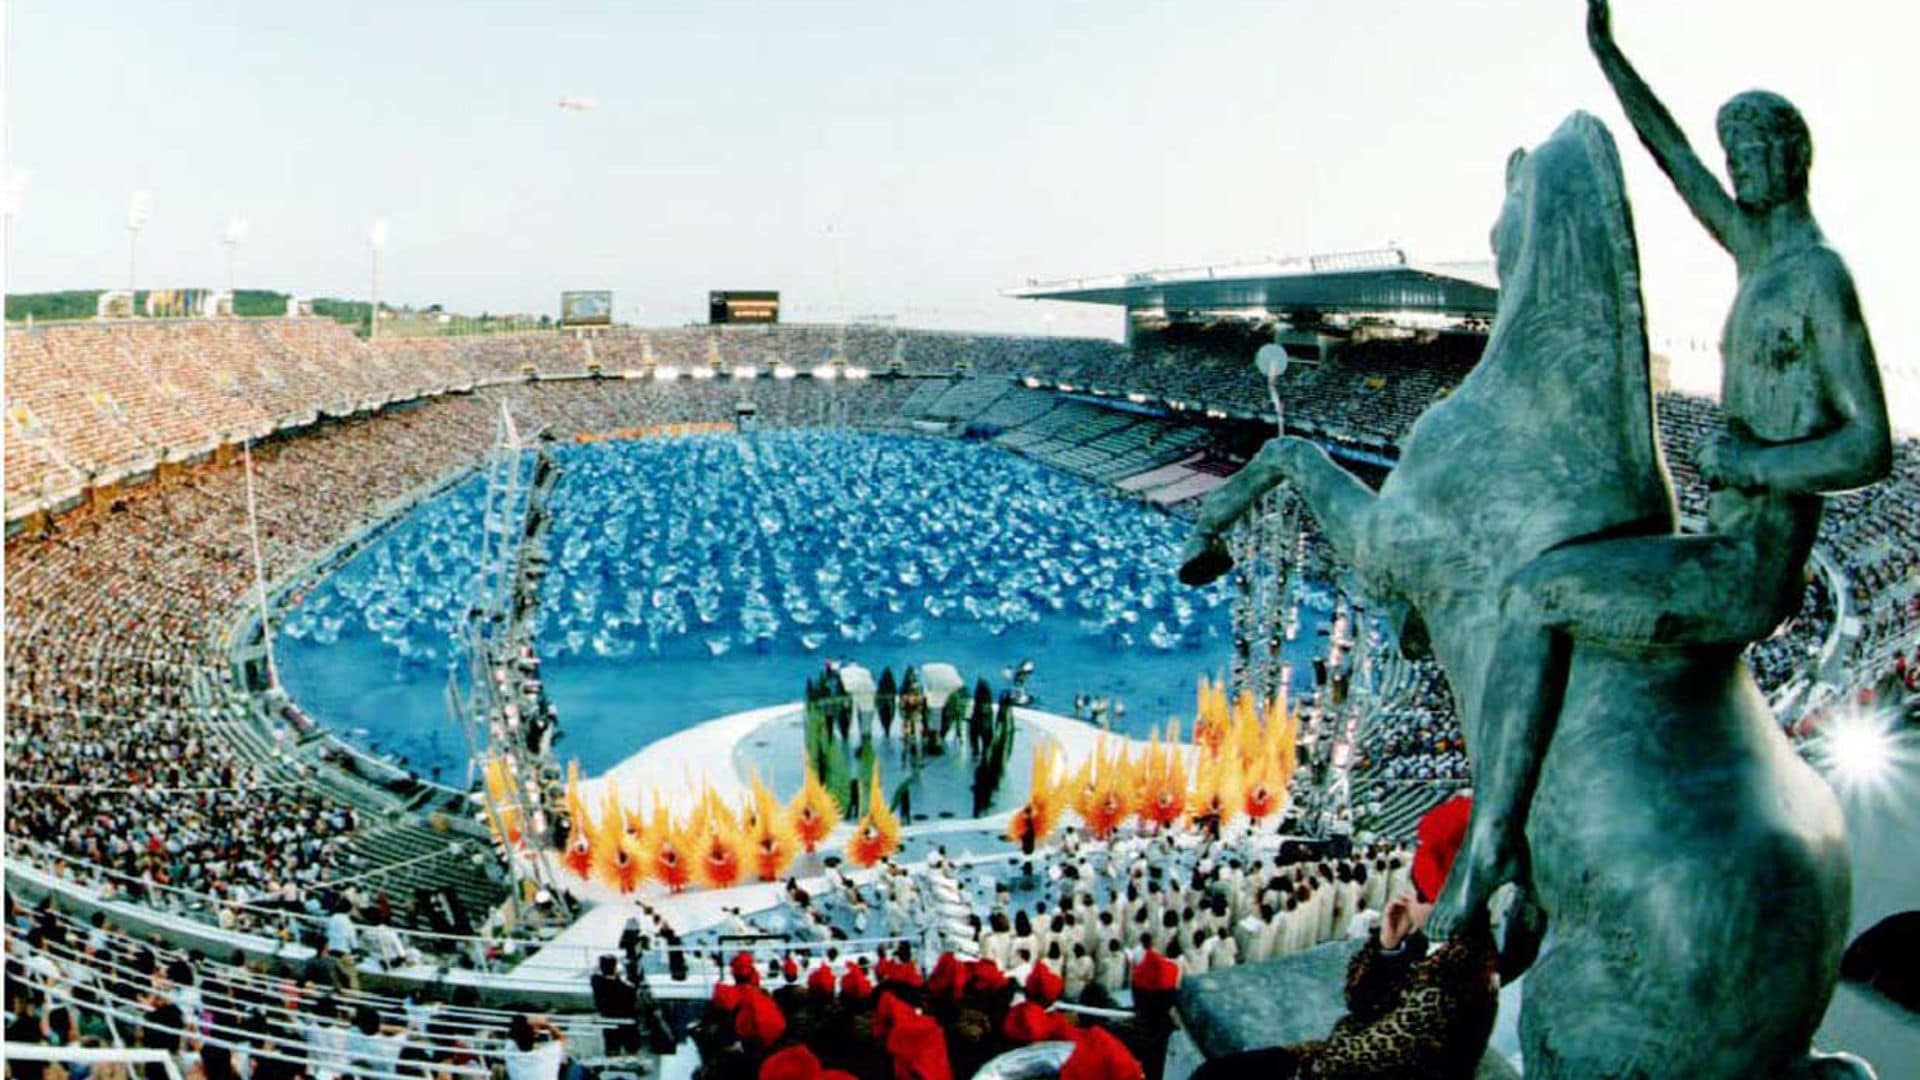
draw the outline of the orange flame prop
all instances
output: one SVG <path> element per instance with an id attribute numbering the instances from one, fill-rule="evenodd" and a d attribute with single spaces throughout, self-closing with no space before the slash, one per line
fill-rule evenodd
<path id="1" fill-rule="evenodd" d="M 583 879 L 590 879 L 594 863 L 593 852 L 597 836 L 587 813 L 585 803 L 579 792 L 577 763 L 569 763 L 569 774 L 565 796 L 569 818 L 569 834 L 561 862 L 575 875 Z"/>
<path id="2" fill-rule="evenodd" d="M 750 856 L 756 876 L 763 881 L 779 880 L 795 856 L 797 844 L 795 832 L 785 811 L 756 775 L 752 780 L 752 813 L 747 835 L 750 840 Z"/>
<path id="3" fill-rule="evenodd" d="M 1267 750 L 1265 729 L 1262 723 L 1252 695 L 1244 692 L 1235 701 L 1232 712 L 1232 725 L 1227 749 L 1238 761 L 1244 773 L 1252 771 L 1260 758 Z"/>
<path id="4" fill-rule="evenodd" d="M 1203 819 L 1213 819 L 1221 828 L 1242 812 L 1243 784 L 1240 764 L 1236 756 L 1228 753 L 1202 762 L 1197 767 L 1188 801 L 1188 818 L 1196 824 Z"/>
<path id="5" fill-rule="evenodd" d="M 1263 754 L 1256 764 L 1255 770 L 1246 777 L 1244 786 L 1243 811 L 1250 820 L 1256 823 L 1263 821 L 1277 813 L 1282 807 L 1285 796 L 1285 787 L 1279 780 L 1280 772 L 1278 763 L 1271 754 Z"/>
<path id="6" fill-rule="evenodd" d="M 837 803 L 820 782 L 809 763 L 806 768 L 803 786 L 793 799 L 789 809 L 793 827 L 807 853 L 812 854 L 841 821 L 841 811 Z"/>
<path id="7" fill-rule="evenodd" d="M 595 879 L 613 888 L 623 895 L 632 893 L 645 879 L 644 853 L 627 830 L 624 820 L 625 814 L 610 790 L 597 833 L 593 856 L 593 874 Z"/>
<path id="8" fill-rule="evenodd" d="M 488 802 L 494 811 L 489 818 L 489 827 L 508 848 L 518 848 L 523 838 L 520 812 L 512 797 L 512 781 L 505 757 L 493 756 L 488 759 L 485 769 L 485 778 Z"/>
<path id="9" fill-rule="evenodd" d="M 1294 768 L 1294 752 L 1293 738 L 1295 723 L 1281 700 L 1270 704 L 1262 729 L 1259 750 L 1248 766 L 1244 811 L 1251 820 L 1258 822 L 1278 813 L 1286 804 L 1288 784 Z"/>
<path id="10" fill-rule="evenodd" d="M 696 811 L 689 831 L 693 836 L 693 872 L 696 880 L 705 887 L 723 889 L 739 883 L 745 871 L 737 822 L 709 787 Z"/>
<path id="11" fill-rule="evenodd" d="M 1198 687 L 1193 737 L 1194 743 L 1202 748 L 1203 757 L 1217 755 L 1228 737 L 1231 720 L 1223 682 L 1216 685 L 1202 676 Z"/>
<path id="12" fill-rule="evenodd" d="M 1164 742 L 1158 732 L 1152 736 L 1140 767 L 1136 812 L 1142 823 L 1165 829 L 1184 818 L 1187 802 L 1187 784 L 1186 767 L 1180 744 L 1178 721 L 1170 721 Z"/>
<path id="13" fill-rule="evenodd" d="M 676 893 L 683 891 L 691 879 L 688 852 L 691 846 L 684 832 L 674 826 L 664 805 L 656 801 L 651 827 L 646 832 L 652 842 L 648 869 L 652 876 Z"/>
<path id="14" fill-rule="evenodd" d="M 1058 823 L 1064 799 L 1062 781 L 1054 777 L 1060 754 L 1057 745 L 1049 742 L 1035 747 L 1033 756 L 1031 789 L 1028 802 L 1012 816 L 1006 835 L 1008 839 L 1025 844 L 1028 840 L 1037 845 L 1049 835 Z"/>
<path id="15" fill-rule="evenodd" d="M 871 776 L 867 808 L 847 846 L 847 855 L 850 862 L 859 867 L 870 867 L 899 849 L 901 827 L 898 820 L 886 805 L 881 788 L 879 766 L 875 761 Z"/>

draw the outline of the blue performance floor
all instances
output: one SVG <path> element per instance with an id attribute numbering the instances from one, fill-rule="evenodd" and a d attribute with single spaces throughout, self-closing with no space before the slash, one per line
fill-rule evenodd
<path id="1" fill-rule="evenodd" d="M 1031 657 L 1035 706 L 1069 714 L 1077 693 L 1124 701 L 1127 713 L 1111 726 L 1139 734 L 1175 715 L 1190 722 L 1197 678 L 1225 670 L 1231 651 L 1227 587 L 1185 589 L 1173 575 L 1187 526 L 1162 512 L 989 446 L 915 437 L 836 433 L 766 433 L 559 447 L 564 476 L 554 496 L 553 566 L 540 596 L 540 648 L 563 735 L 558 751 L 591 774 L 605 770 L 661 736 L 730 712 L 796 699 L 829 659 L 853 661 L 875 671 L 941 661 L 1003 689 L 1009 668 Z M 279 669 L 292 697 L 311 715 L 362 746 L 461 784 L 470 750 L 446 714 L 444 698 L 456 617 L 468 604 L 479 528 L 480 483 L 473 481 L 423 505 L 290 607 L 279 630 Z M 1302 611 L 1302 649 L 1325 618 L 1323 590 L 1311 590 Z"/>

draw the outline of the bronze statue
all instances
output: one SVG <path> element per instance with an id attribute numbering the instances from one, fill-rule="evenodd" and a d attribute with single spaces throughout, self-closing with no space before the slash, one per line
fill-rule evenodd
<path id="1" fill-rule="evenodd" d="M 1809 1068 L 1808 1046 L 1831 994 L 1851 903 L 1848 857 L 1840 812 L 1824 782 L 1791 752 L 1739 656 L 1797 607 L 1824 491 L 1866 484 L 1886 472 L 1890 448 L 1876 371 L 1845 268 L 1823 243 L 1805 207 L 1806 142 L 1771 100 L 1743 94 L 1722 114 L 1739 200 L 1723 194 L 1609 42 L 1604 3 L 1593 4 L 1594 42 L 1644 137 L 1741 266 L 1741 296 L 1729 321 L 1725 395 L 1730 437 L 1701 456 L 1713 493 L 1708 535 L 1680 536 L 1654 423 L 1636 250 L 1613 142 L 1598 121 L 1578 113 L 1531 155 L 1515 154 L 1493 243 L 1503 285 L 1494 330 L 1475 372 L 1416 423 L 1378 496 L 1304 439 L 1278 438 L 1204 504 L 1186 575 L 1201 578 L 1222 568 L 1220 533 L 1268 488 L 1291 480 L 1335 546 L 1382 598 L 1408 604 L 1449 677 L 1474 761 L 1476 804 L 1468 844 L 1442 898 L 1451 928 L 1483 918 L 1492 889 L 1512 880 L 1548 917 L 1554 934 L 1528 977 L 1521 1026 L 1529 1076 L 1775 1076 Z"/>
<path id="2" fill-rule="evenodd" d="M 1874 357 L 1850 276 L 1811 218 L 1806 193 L 1812 146 L 1805 124 L 1789 102 L 1765 91 L 1742 93 L 1722 107 L 1718 125 L 1735 191 L 1729 196 L 1693 153 L 1682 132 L 1612 41 L 1608 0 L 1589 0 L 1589 39 L 1635 130 L 1701 222 L 1736 259 L 1740 286 L 1725 328 L 1722 402 L 1728 436 L 1703 448 L 1698 467 L 1712 494 L 1705 535 L 1583 545 L 1532 569 L 1509 588 L 1511 612 L 1489 680 L 1503 689 L 1478 727 L 1497 734 L 1497 743 L 1476 760 L 1476 813 L 1461 868 L 1435 910 L 1435 932 L 1444 935 L 1484 907 L 1500 883 L 1524 881 L 1524 827 L 1528 799 L 1554 724 L 1549 671 L 1562 636 L 1613 636 L 1628 643 L 1741 645 L 1764 639 L 1799 608 L 1825 493 L 1864 486 L 1887 475 L 1891 457 L 1889 425 Z"/>

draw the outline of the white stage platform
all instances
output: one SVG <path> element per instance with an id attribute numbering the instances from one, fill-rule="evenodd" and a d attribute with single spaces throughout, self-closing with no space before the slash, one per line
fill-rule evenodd
<path id="1" fill-rule="evenodd" d="M 652 743 L 600 776 L 581 779 L 581 793 L 589 806 L 599 806 L 610 783 L 621 800 L 650 808 L 657 796 L 677 815 L 688 812 L 708 787 L 734 806 L 744 801 L 751 792 L 737 756 L 738 745 L 766 724 L 789 718 L 804 707 L 798 701 L 722 716 Z M 513 969 L 515 976 L 543 982 L 585 981 L 600 955 L 615 951 L 624 926 L 644 902 L 684 936 L 719 925 L 729 907 L 750 913 L 779 905 L 783 897 L 781 883 L 754 883 L 721 890 L 690 888 L 676 895 L 651 881 L 628 898 L 597 882 L 575 890 L 591 906 L 578 920 Z M 1136 751 L 1145 741 L 1109 732 L 1082 721 L 1037 710 L 1016 708 L 1013 717 L 1033 736 L 1059 746 L 1062 772 L 1071 773 L 1095 753 L 1103 740 L 1114 740 Z M 936 845 L 966 839 L 973 848 L 998 843 L 1010 854 L 1017 850 L 1003 838 L 1012 811 L 981 818 L 922 822 L 903 828 L 903 865 L 914 865 Z M 854 826 L 843 822 L 816 856 L 797 858 L 791 873 L 811 893 L 824 888 L 824 855 L 837 854 Z M 1027 777 L 1010 777 L 1009 782 L 1025 785 Z M 691 983 L 678 983 L 672 988 L 683 993 Z M 784 800 L 793 793 L 776 792 Z"/>

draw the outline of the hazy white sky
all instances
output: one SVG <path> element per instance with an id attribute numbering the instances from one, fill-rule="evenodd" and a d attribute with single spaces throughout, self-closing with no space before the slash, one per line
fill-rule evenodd
<path id="1" fill-rule="evenodd" d="M 998 289 L 1039 278 L 1401 244 L 1421 260 L 1482 257 L 1508 150 L 1541 139 L 1573 108 L 1594 110 L 1622 137 L 1655 338 L 1713 338 L 1733 290 L 1731 262 L 1707 241 L 1634 140 L 1584 47 L 1584 0 L 1270 0 L 1250 3 L 1020 2 L 510 3 L 482 0 L 170 0 L 165 4 L 14 0 L 7 11 L 7 171 L 29 177 L 9 241 L 8 289 L 118 286 L 126 278 L 126 202 L 137 188 L 154 198 L 140 253 L 142 285 L 218 285 L 228 216 L 248 218 L 239 283 L 323 295 L 365 295 L 370 220 L 390 219 L 383 295 L 466 310 L 554 311 L 562 288 L 613 288 L 620 318 L 659 324 L 701 318 L 708 288 L 780 288 L 795 320 L 888 312 L 913 325 L 1117 333 L 1108 310 L 1002 300 Z M 1731 93 L 1757 85 L 1783 92 L 1804 110 L 1815 134 L 1814 204 L 1829 237 L 1853 265 L 1888 377 L 1907 394 L 1920 340 L 1906 309 L 1917 290 L 1920 68 L 1906 5 L 1865 0 L 1617 0 L 1614 21 L 1624 47 L 1717 168 L 1712 115 Z M 563 95 L 597 99 L 593 113 L 558 109 Z"/>

